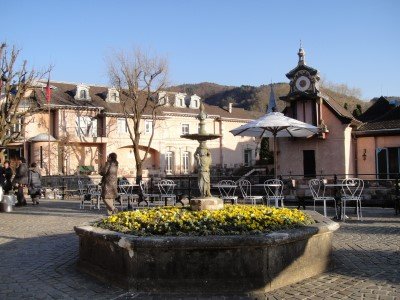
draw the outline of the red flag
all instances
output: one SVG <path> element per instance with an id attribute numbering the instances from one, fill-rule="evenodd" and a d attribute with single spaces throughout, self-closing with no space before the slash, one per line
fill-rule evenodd
<path id="1" fill-rule="evenodd" d="M 46 87 L 46 99 L 47 103 L 50 103 L 51 95 L 51 91 L 49 79 L 48 79 Z"/>

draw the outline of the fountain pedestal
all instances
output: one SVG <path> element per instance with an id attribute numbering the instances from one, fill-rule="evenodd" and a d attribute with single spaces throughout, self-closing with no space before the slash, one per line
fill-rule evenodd
<path id="1" fill-rule="evenodd" d="M 194 198 L 190 200 L 190 205 L 191 209 L 195 211 L 206 210 L 218 210 L 223 208 L 223 200 L 219 198 L 210 196 L 212 197 L 204 197 Z"/>
<path id="2" fill-rule="evenodd" d="M 217 210 L 223 208 L 223 200 L 212 196 L 210 190 L 211 183 L 210 180 L 210 168 L 212 160 L 210 152 L 206 144 L 206 141 L 216 139 L 222 136 L 218 134 L 210 134 L 205 131 L 205 120 L 208 116 L 205 112 L 203 102 L 200 105 L 200 112 L 197 118 L 200 120 L 199 125 L 199 132 L 196 134 L 189 134 L 181 135 L 182 138 L 196 140 L 199 142 L 199 146 L 196 150 L 194 157 L 197 162 L 198 168 L 198 183 L 201 196 L 190 200 L 190 205 L 192 210 Z"/>

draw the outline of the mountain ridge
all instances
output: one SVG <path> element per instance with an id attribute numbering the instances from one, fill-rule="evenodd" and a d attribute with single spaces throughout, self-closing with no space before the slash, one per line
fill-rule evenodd
<path id="1" fill-rule="evenodd" d="M 181 92 L 189 94 L 196 94 L 202 98 L 205 103 L 222 107 L 227 107 L 229 103 L 233 103 L 235 107 L 242 108 L 248 110 L 263 112 L 267 110 L 270 94 L 271 84 L 273 88 L 278 109 L 278 111 L 282 111 L 286 107 L 286 103 L 278 98 L 288 94 L 290 88 L 288 83 L 280 82 L 268 84 L 263 84 L 259 86 L 244 85 L 238 86 L 223 85 L 211 82 L 201 82 L 199 83 L 188 83 L 172 86 L 167 90 L 175 92 Z M 348 110 L 353 113 L 358 104 L 363 112 L 372 104 L 350 95 L 345 95 L 327 87 L 322 87 L 320 90 L 326 94 Z"/>

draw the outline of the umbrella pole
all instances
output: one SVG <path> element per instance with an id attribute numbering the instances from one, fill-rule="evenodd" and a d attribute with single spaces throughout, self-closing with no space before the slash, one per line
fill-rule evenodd
<path id="1" fill-rule="evenodd" d="M 277 136 L 276 138 L 276 133 L 273 133 L 273 145 L 274 161 L 274 174 L 276 180 L 277 177 L 277 151 L 276 140 Z"/>

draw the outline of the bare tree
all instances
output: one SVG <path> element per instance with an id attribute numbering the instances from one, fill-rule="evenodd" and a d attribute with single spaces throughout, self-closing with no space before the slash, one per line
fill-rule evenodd
<path id="1" fill-rule="evenodd" d="M 150 55 L 143 52 L 139 49 L 135 49 L 133 53 L 128 53 L 121 51 L 112 56 L 108 62 L 108 72 L 111 83 L 119 91 L 123 114 L 126 120 L 129 134 L 132 142 L 134 156 L 138 183 L 141 179 L 143 174 L 143 163 L 146 159 L 149 153 L 154 134 L 154 130 L 159 112 L 159 107 L 165 104 L 167 97 L 165 93 L 160 93 L 167 87 L 168 69 L 168 64 L 165 58 Z M 142 132 L 141 128 L 144 118 L 151 120 L 152 124 L 152 131 L 146 145 L 142 145 Z M 144 149 L 144 155 L 140 155 L 140 148 Z"/>
<path id="2" fill-rule="evenodd" d="M 0 146 L 6 146 L 10 143 L 16 140 L 24 133 L 27 122 L 26 117 L 30 115 L 38 109 L 38 106 L 34 99 L 29 94 L 33 85 L 43 78 L 47 74 L 49 73 L 51 68 L 43 72 L 39 72 L 28 68 L 26 59 L 20 63 L 19 59 L 20 50 L 13 47 L 9 52 L 6 43 L 0 44 L 0 133 Z"/>

